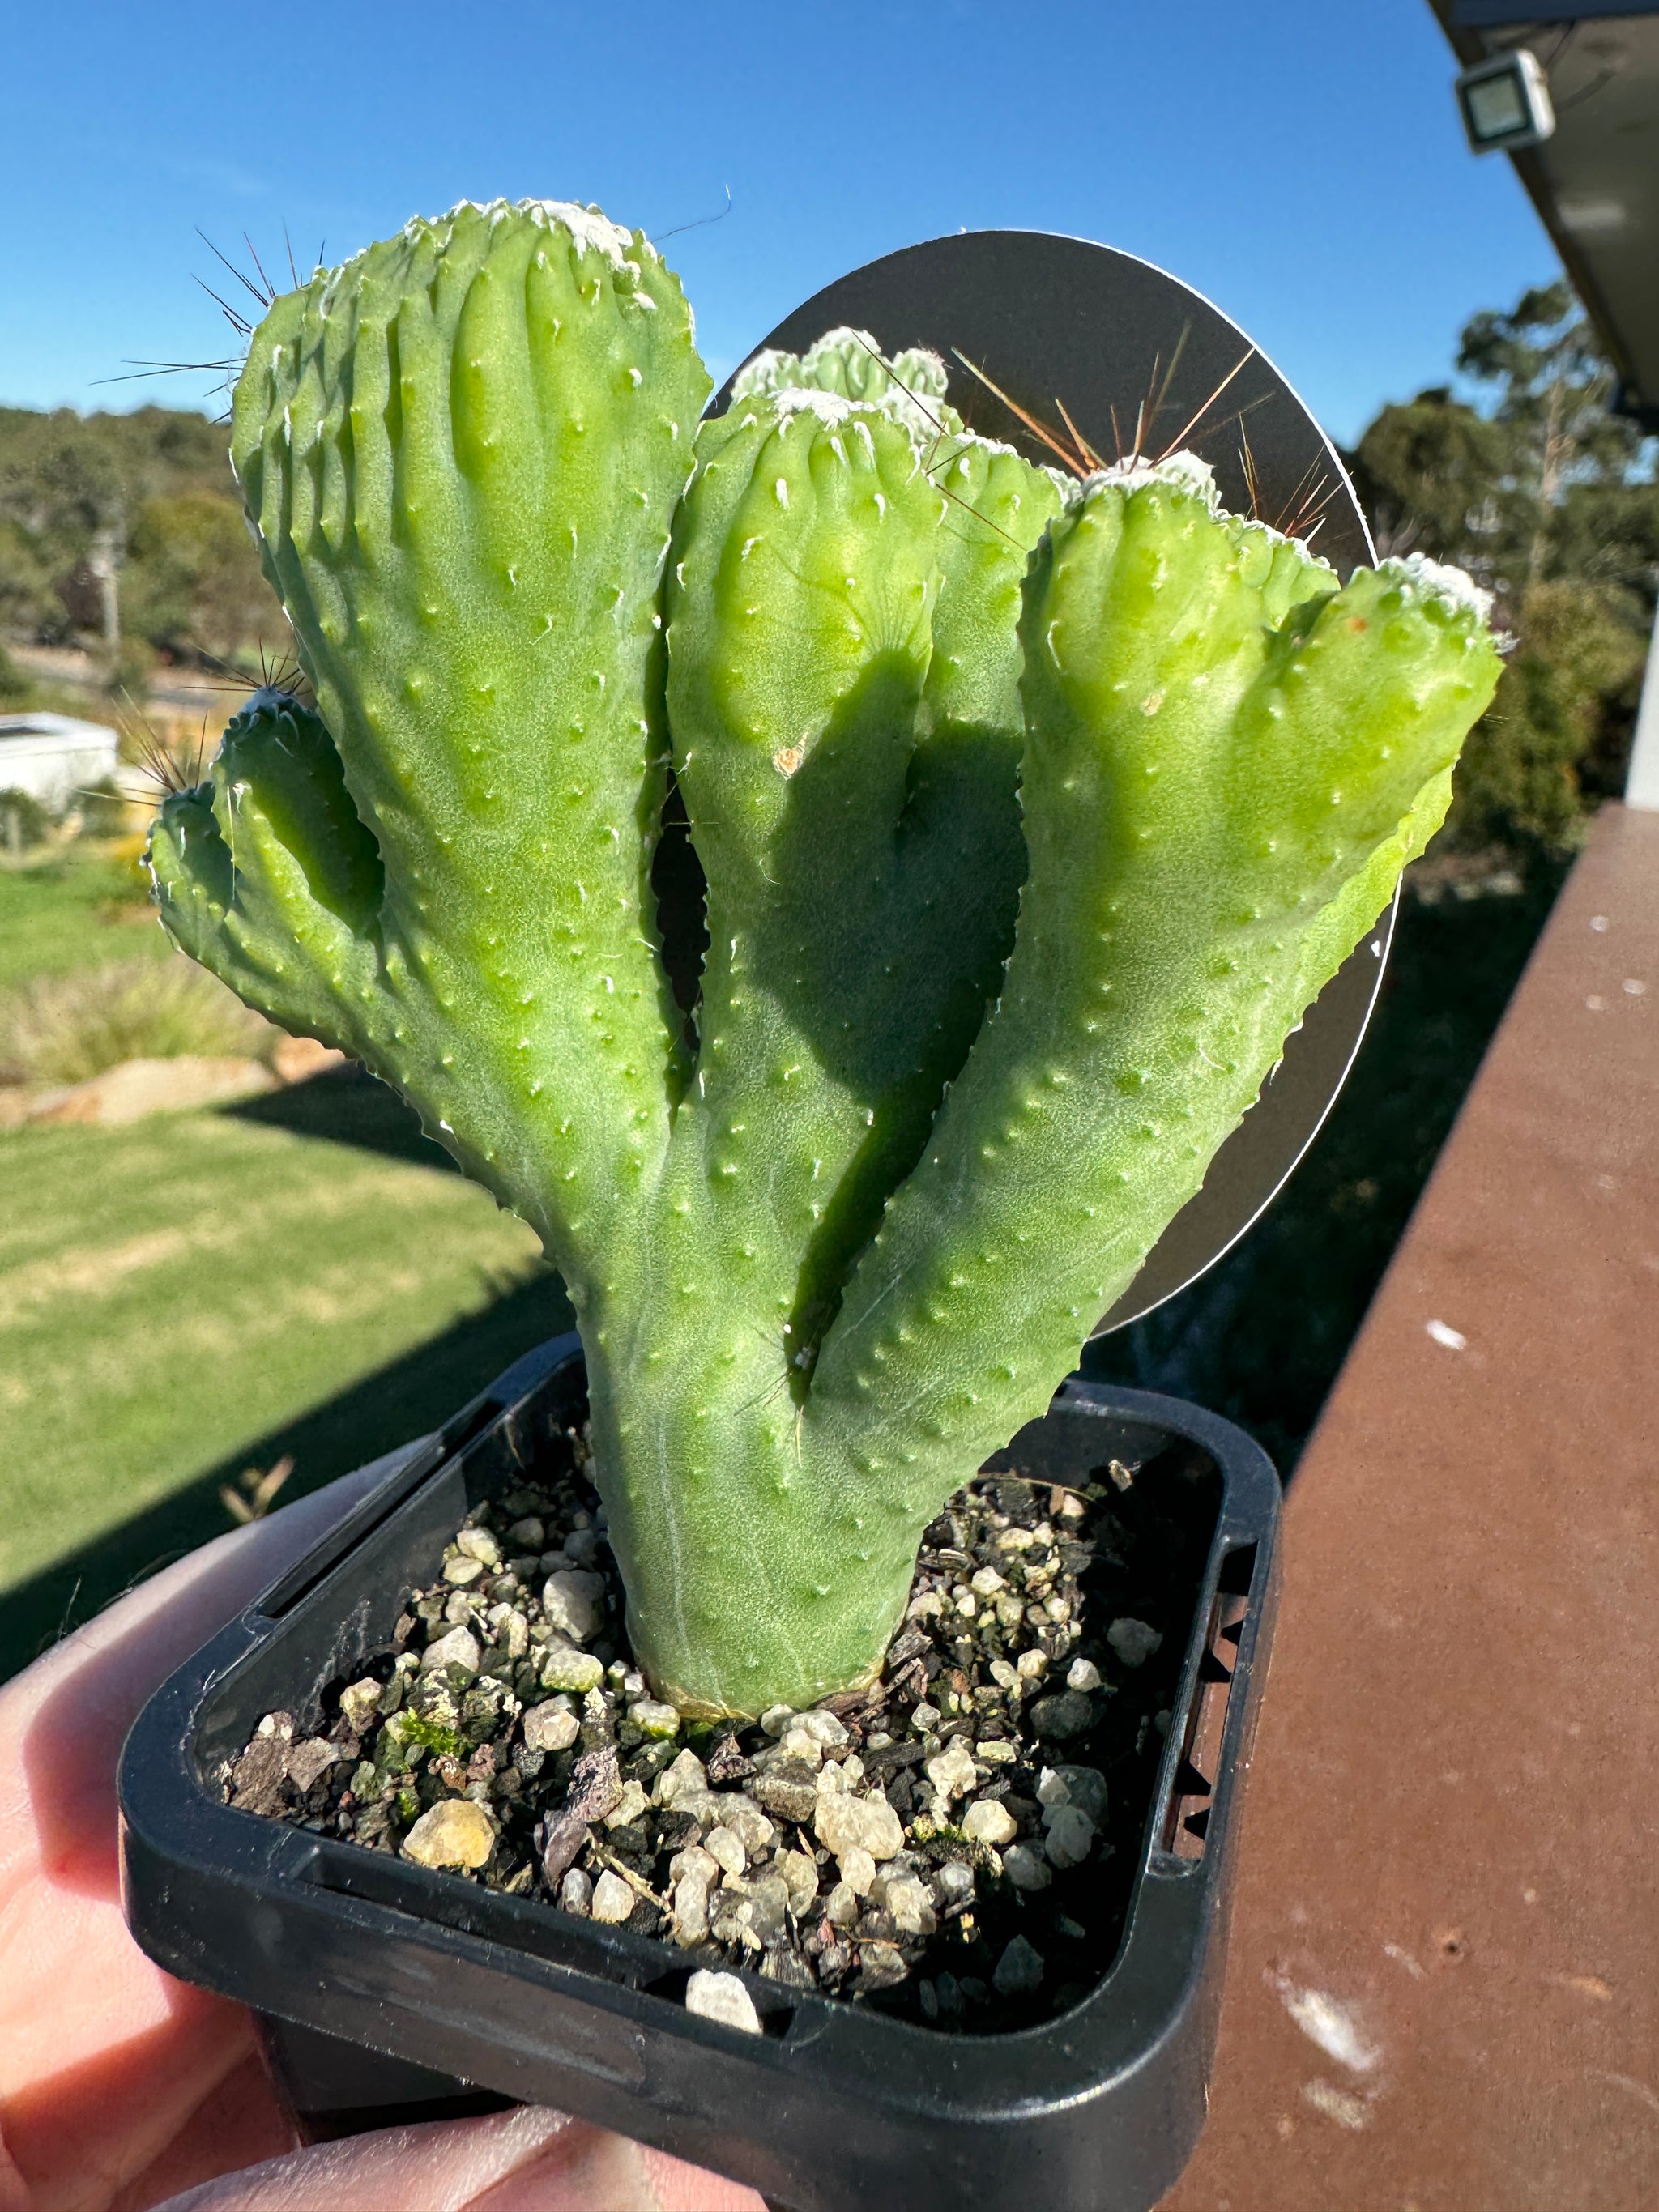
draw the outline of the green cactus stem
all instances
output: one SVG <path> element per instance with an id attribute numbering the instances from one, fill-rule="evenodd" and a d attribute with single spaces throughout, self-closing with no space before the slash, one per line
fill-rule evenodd
<path id="1" fill-rule="evenodd" d="M 604 1249 L 616 1206 L 660 1172 L 676 1027 L 669 1022 L 647 884 L 666 769 L 659 711 L 662 562 L 708 386 L 678 285 L 650 248 L 586 210 L 470 208 L 406 230 L 276 302 L 257 331 L 234 405 L 233 457 L 271 580 L 283 597 L 356 816 L 382 865 L 370 989 L 345 994 L 341 1036 L 413 1100 L 464 1166 L 521 1212 L 580 1276 L 579 1249 Z"/>
<path id="2" fill-rule="evenodd" d="M 572 1291 L 588 1358 L 595 1461 L 640 1657 L 660 1692 L 703 1714 L 805 1706 L 874 1672 L 904 1602 L 921 1530 L 951 1491 L 1047 1400 L 1257 1093 L 1305 1007 L 1372 923 L 1445 811 L 1453 761 L 1496 683 L 1496 653 L 1468 580 L 1414 559 L 1341 580 L 1298 544 L 1219 510 L 1206 470 L 1185 455 L 1071 487 L 961 427 L 933 356 L 885 356 L 866 333 L 750 365 L 725 414 L 696 427 L 707 386 L 678 287 L 647 243 L 585 210 L 527 202 L 420 222 L 272 307 L 237 387 L 233 457 L 318 706 L 262 691 L 234 722 L 204 784 L 165 804 L 150 848 L 162 919 L 182 946 L 283 1025 L 342 1045 L 398 1087 L 464 1168 L 535 1226 Z M 708 951 L 691 1038 L 669 989 L 649 878 L 671 763 L 707 883 Z"/>

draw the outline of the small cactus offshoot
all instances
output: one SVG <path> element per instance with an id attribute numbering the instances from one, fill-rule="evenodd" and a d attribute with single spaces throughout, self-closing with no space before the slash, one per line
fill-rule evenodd
<path id="1" fill-rule="evenodd" d="M 596 1479 L 629 1595 L 633 1646 L 661 1694 L 705 1715 L 806 1706 L 872 1675 L 903 1607 L 921 1530 L 949 1493 L 1048 1400 L 1259 1091 L 1304 1010 L 1370 927 L 1445 811 L 1453 763 L 1498 670 L 1480 599 L 1464 578 L 1415 558 L 1341 580 L 1300 543 L 1220 509 L 1206 469 L 1187 454 L 1103 471 L 1077 486 L 961 428 L 933 356 L 881 357 L 855 332 L 753 365 L 716 418 L 680 287 L 647 240 L 584 209 L 531 201 L 422 221 L 274 302 L 254 335 L 234 398 L 233 459 L 317 706 L 266 687 L 235 717 L 204 781 L 165 799 L 149 847 L 156 898 L 176 941 L 275 1022 L 350 1052 L 401 1091 L 464 1170 L 533 1225 L 570 1290 L 587 1355 Z M 690 1021 L 670 988 L 652 876 L 671 770 L 707 882 L 707 952 Z"/>

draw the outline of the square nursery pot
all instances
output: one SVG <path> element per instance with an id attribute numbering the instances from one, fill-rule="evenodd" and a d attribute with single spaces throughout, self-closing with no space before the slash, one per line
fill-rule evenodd
<path id="1" fill-rule="evenodd" d="M 167 1681 L 135 1723 L 120 1763 L 123 1895 L 134 1936 L 167 1972 L 245 2002 L 263 2017 L 274 2067 L 313 2136 L 527 2100 L 562 2109 L 742 2180 L 793 2212 L 1042 2205 L 1050 2212 L 1141 2212 L 1176 2178 L 1202 2127 L 1220 1995 L 1233 1846 L 1273 1613 L 1279 1481 L 1263 1451 L 1230 1423 L 1167 1397 L 1072 1381 L 993 1464 L 1062 1483 L 1146 1468 L 1173 1449 L 1199 1465 L 1216 1514 L 1116 1953 L 1082 1999 L 1037 2027 L 967 2035 L 894 2018 L 870 2006 L 745 1976 L 765 2033 L 744 2034 L 685 2009 L 686 1960 L 674 1947 L 222 1803 L 212 1778 L 270 1710 L 313 1711 L 323 1686 L 387 1644 L 407 1592 L 430 1579 L 468 1506 L 514 1488 L 585 1401 L 580 1342 L 567 1335 L 522 1359 L 437 1437 L 415 1448 L 327 1538 Z"/>

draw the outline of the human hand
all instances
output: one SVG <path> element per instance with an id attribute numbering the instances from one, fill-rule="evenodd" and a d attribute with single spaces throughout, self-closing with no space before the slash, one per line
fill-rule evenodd
<path id="1" fill-rule="evenodd" d="M 303 1553 L 385 1470 L 381 1462 L 210 1545 L 142 1586 L 0 1690 L 0 2212 L 762 2212 L 762 2199 L 737 2185 L 556 2112 L 528 2106 L 460 2121 L 418 2124 L 305 2148 L 270 2084 L 246 2009 L 170 1978 L 137 1948 L 119 1906 L 115 1780 L 122 1741 L 142 1705 L 170 1672 Z"/>

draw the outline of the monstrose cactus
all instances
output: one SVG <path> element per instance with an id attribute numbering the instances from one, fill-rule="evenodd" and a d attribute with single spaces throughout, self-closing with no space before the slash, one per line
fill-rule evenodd
<path id="1" fill-rule="evenodd" d="M 726 413 L 698 424 L 708 387 L 680 288 L 648 243 L 580 207 L 504 203 L 416 223 L 270 307 L 236 386 L 232 454 L 317 707 L 266 689 L 233 720 L 206 781 L 163 805 L 149 853 L 163 921 L 182 947 L 279 1024 L 343 1048 L 398 1089 L 465 1170 L 534 1226 L 570 1290 L 587 1355 L 596 1476 L 629 1599 L 633 1647 L 660 1692 L 695 1714 L 805 1706 L 873 1673 L 904 1604 L 921 1531 L 945 1497 L 1048 1397 L 1257 1093 L 1304 1009 L 1370 927 L 1443 814 L 1458 747 L 1494 688 L 1497 655 L 1468 580 L 1415 559 L 1340 579 L 1300 544 L 1219 509 L 1207 470 L 1186 455 L 1068 485 L 959 425 L 932 356 L 880 359 L 853 332 L 750 367 Z M 671 768 L 707 881 L 708 951 L 690 1018 L 669 986 L 652 877 Z"/>

